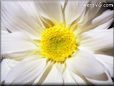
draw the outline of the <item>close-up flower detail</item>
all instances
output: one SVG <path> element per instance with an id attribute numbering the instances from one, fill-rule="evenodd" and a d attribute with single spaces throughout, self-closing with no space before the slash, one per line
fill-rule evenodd
<path id="1" fill-rule="evenodd" d="M 1 5 L 1 55 L 2 59 L 1 60 L 1 84 L 18 84 L 45 85 L 49 84 L 68 85 L 68 84 L 75 85 L 103 85 L 105 84 L 112 85 L 114 84 L 113 80 L 114 76 L 113 71 L 113 29 L 114 29 L 113 25 L 113 20 L 114 10 L 104 7 L 108 0 L 26 0 L 28 1 L 22 0 L 14 0 L 16 1 L 10 0 L 11 1 L 6 0 L 2 0 Z"/>

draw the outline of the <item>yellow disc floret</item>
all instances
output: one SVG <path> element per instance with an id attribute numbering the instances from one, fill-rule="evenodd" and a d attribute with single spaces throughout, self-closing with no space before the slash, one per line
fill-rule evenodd
<path id="1" fill-rule="evenodd" d="M 62 24 L 58 24 L 60 25 L 56 25 L 52 27 L 48 28 L 46 28 L 42 34 L 41 39 L 40 45 L 41 47 L 41 51 L 42 55 L 50 60 L 52 60 L 56 62 L 64 62 L 66 59 L 67 58 L 71 55 L 72 55 L 72 54 L 77 48 L 76 42 L 76 38 L 74 34 L 70 29 L 66 27 Z"/>

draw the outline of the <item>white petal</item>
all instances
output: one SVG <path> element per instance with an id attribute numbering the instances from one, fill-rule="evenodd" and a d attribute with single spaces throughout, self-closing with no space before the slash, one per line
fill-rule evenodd
<path id="1" fill-rule="evenodd" d="M 73 76 L 72 78 L 71 73 L 67 68 L 63 73 L 63 77 L 64 83 L 65 85 L 70 84 L 77 84 L 77 80 L 76 82 L 74 78 L 73 80 Z"/>
<path id="2" fill-rule="evenodd" d="M 107 81 L 107 84 L 109 79 L 110 83 L 111 81 L 112 83 L 111 78 L 110 76 L 107 80 L 108 75 L 107 77 L 107 75 L 105 71 L 106 71 L 106 70 L 102 64 L 98 61 L 96 60 L 94 54 L 91 53 L 91 52 L 83 50 L 79 50 L 81 51 L 77 52 L 77 55 L 73 58 L 72 56 L 72 58 L 68 60 L 67 65 L 71 71 L 73 71 L 75 73 L 81 75 L 79 74 L 83 74 L 85 77 L 94 79 L 95 80 Z M 82 78 L 86 80 L 86 79 L 82 77 Z M 101 75 L 106 74 L 103 76 Z"/>
<path id="3" fill-rule="evenodd" d="M 63 74 L 64 84 L 67 84 L 65 85 L 70 84 L 76 84 L 77 85 L 82 84 L 86 84 L 86 82 L 79 76 L 74 73 L 68 69 L 66 67 L 66 69 Z"/>
<path id="4" fill-rule="evenodd" d="M 102 7 L 103 6 L 101 6 L 104 1 L 105 3 L 105 0 L 88 0 L 91 1 L 87 4 L 86 5 L 86 12 L 83 18 L 83 22 L 81 22 L 79 30 L 80 28 L 81 30 L 80 29 L 81 33 L 89 30 L 94 28 L 99 25 L 105 23 L 105 22 L 100 23 L 102 22 L 95 24 L 93 24 L 92 21 L 93 19 L 100 15 L 101 15 L 102 11 L 103 13 Z M 104 16 L 104 19 L 108 17 Z M 108 22 L 107 20 L 106 22 Z M 100 6 L 99 7 L 99 5 L 100 5 Z M 109 18 L 109 20 L 110 20 L 110 19 Z"/>
<path id="5" fill-rule="evenodd" d="M 92 25 L 90 24 L 90 26 L 93 26 L 93 28 L 87 29 L 88 27 L 87 28 L 85 27 L 85 28 L 83 27 L 83 28 L 81 28 L 81 31 L 83 31 L 83 30 L 87 32 L 88 30 L 90 32 L 98 31 L 98 30 L 105 30 L 109 28 L 113 21 L 113 18 L 108 21 L 104 23 L 95 27 L 95 26 Z M 84 28 L 84 29 L 83 29 Z M 85 29 L 86 29 L 86 30 Z"/>
<path id="6" fill-rule="evenodd" d="M 7 58 L 12 59 L 18 61 L 20 61 L 26 58 L 29 58 L 27 57 L 33 55 L 34 51 L 33 50 L 31 51 L 25 51 L 17 52 L 9 53 L 2 55 L 3 58 Z"/>
<path id="7" fill-rule="evenodd" d="M 103 63 L 101 64 L 105 64 L 104 65 L 112 77 L 114 77 L 113 72 L 113 58 L 114 60 L 113 56 L 110 56 L 98 54 L 96 55 L 96 59 L 97 59 L 101 62 Z"/>
<path id="8" fill-rule="evenodd" d="M 100 5 L 104 2 L 106 1 L 104 0 L 90 0 L 90 2 L 85 6 L 87 7 L 86 10 L 87 11 L 85 15 L 84 20 L 86 22 L 90 21 L 94 18 L 100 14 L 101 10 L 100 10 L 102 6 L 98 6 Z"/>
<path id="9" fill-rule="evenodd" d="M 40 15 L 41 16 L 47 17 L 52 20 L 59 22 L 63 21 L 62 20 L 62 13 L 61 4 L 59 0 L 57 0 L 51 1 L 53 0 L 49 1 L 44 0 L 40 1 L 36 1 L 34 2 L 38 12 Z"/>
<path id="10" fill-rule="evenodd" d="M 103 30 L 99 29 L 101 30 L 95 30 L 86 32 L 81 35 L 81 40 L 80 45 L 87 48 L 94 50 L 99 50 L 103 49 L 112 48 L 113 46 L 113 29 L 107 29 Z"/>
<path id="11" fill-rule="evenodd" d="M 111 25 L 114 19 L 114 18 L 109 19 L 108 21 L 96 24 L 94 24 L 90 22 L 86 24 L 81 24 L 79 29 L 81 33 L 88 31 L 92 31 L 99 30 L 108 29 Z M 104 18 L 105 20 L 105 17 Z M 76 29 L 76 31 L 77 31 L 77 30 Z"/>
<path id="12" fill-rule="evenodd" d="M 1 63 L 1 82 L 4 81 L 7 76 L 8 72 L 16 65 L 18 64 L 18 61 L 16 61 L 9 59 L 3 59 Z"/>
<path id="13" fill-rule="evenodd" d="M 23 34 L 19 32 L 14 32 L 16 33 L 0 33 L 2 34 L 1 39 L 1 43 L 2 41 L 1 46 L 1 53 L 3 54 L 7 54 L 17 52 L 28 51 L 36 49 L 36 47 L 29 38 L 29 36 L 28 38 L 26 34 Z"/>
<path id="14" fill-rule="evenodd" d="M 66 6 L 65 14 L 66 16 L 65 15 L 66 21 L 68 24 L 69 24 L 75 20 L 80 16 L 81 16 L 84 11 L 86 8 L 86 6 L 83 6 L 87 4 L 88 0 L 83 1 L 75 0 L 68 0 L 68 2 Z"/>
<path id="15" fill-rule="evenodd" d="M 33 83 L 36 84 L 42 84 L 45 79 L 49 73 L 53 65 L 53 62 L 47 62 L 45 67 L 42 72 L 35 80 Z"/>
<path id="16" fill-rule="evenodd" d="M 113 17 L 112 19 L 111 19 L 105 23 L 102 24 L 98 26 L 91 30 L 90 31 L 100 30 L 104 30 L 108 29 L 111 25 L 114 19 Z"/>
<path id="17" fill-rule="evenodd" d="M 80 84 L 83 85 L 87 84 L 86 81 L 83 81 L 85 80 L 78 75 L 72 72 L 71 74 L 74 79 L 77 83 L 79 86 Z"/>
<path id="18" fill-rule="evenodd" d="M 37 77 L 40 76 L 40 75 L 42 72 L 46 64 L 46 60 L 44 59 L 38 59 L 38 57 L 34 56 L 36 57 L 32 56 L 34 57 L 28 58 L 26 59 L 21 62 L 11 70 L 8 74 L 7 78 L 5 79 L 5 83 L 16 84 L 22 83 L 23 84 L 28 84 L 28 83 L 32 84 Z"/>
<path id="19" fill-rule="evenodd" d="M 43 83 L 44 84 L 63 84 L 62 74 L 60 72 L 56 67 L 56 66 L 53 65 L 53 66 L 49 73 L 45 79 Z"/>
<path id="20" fill-rule="evenodd" d="M 92 24 L 99 24 L 99 25 L 104 23 L 108 21 L 113 18 L 113 15 L 114 11 L 112 10 L 107 10 L 105 11 L 99 16 L 92 20 Z"/>
<path id="21" fill-rule="evenodd" d="M 6 2 L 8 1 L 3 1 L 2 4 L 2 12 L 1 10 L 2 15 L 1 17 L 2 21 L 3 22 L 1 22 L 3 26 L 7 29 L 8 29 L 12 32 L 19 30 L 20 32 L 20 30 L 23 31 L 28 32 L 33 35 L 37 36 L 39 32 L 40 33 L 42 30 L 42 29 L 37 13 L 35 9 L 33 1 L 26 1 L 28 2 L 24 1 L 19 1 L 13 2 L 15 1 Z"/>
<path id="22" fill-rule="evenodd" d="M 91 83 L 92 83 L 96 85 L 113 85 L 113 83 L 108 73 L 105 73 L 98 77 L 99 79 L 99 80 L 95 80 L 91 78 L 87 78 L 87 80 Z M 101 80 L 100 81 L 100 77 L 107 78 L 103 80 Z"/>

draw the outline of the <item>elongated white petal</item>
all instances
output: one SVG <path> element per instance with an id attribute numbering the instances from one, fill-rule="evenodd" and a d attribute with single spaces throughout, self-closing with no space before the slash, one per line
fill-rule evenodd
<path id="1" fill-rule="evenodd" d="M 101 30 L 108 29 L 111 25 L 114 19 L 113 17 L 112 19 L 108 20 L 109 21 L 102 23 L 104 24 L 99 24 L 95 25 L 95 24 L 88 23 L 84 25 L 83 23 L 81 27 L 80 25 L 80 28 L 77 28 L 79 29 L 75 31 L 75 33 L 79 30 L 81 33 L 89 31 L 93 31 L 92 32 L 97 30 Z M 105 18 L 104 17 L 104 19 L 105 19 Z"/>
<path id="2" fill-rule="evenodd" d="M 75 0 L 68 0 L 68 2 L 66 6 L 65 13 L 66 16 L 65 17 L 67 23 L 69 24 L 75 20 L 80 16 L 81 16 L 85 9 L 86 9 L 86 5 L 88 1 L 88 0 L 83 1 Z"/>
<path id="3" fill-rule="evenodd" d="M 101 10 L 100 10 L 102 6 L 101 6 L 103 2 L 107 1 L 105 0 L 90 0 L 90 2 L 85 6 L 87 7 L 86 11 L 87 11 L 85 15 L 84 20 L 86 22 L 90 21 L 94 18 L 100 14 L 101 14 Z"/>
<path id="4" fill-rule="evenodd" d="M 79 84 L 83 85 L 87 84 L 86 80 L 85 82 L 84 79 L 80 77 L 80 76 L 73 72 L 71 72 L 71 75 L 78 85 L 81 85 Z"/>
<path id="5" fill-rule="evenodd" d="M 74 78 L 73 80 L 73 76 L 72 78 L 70 71 L 66 68 L 66 69 L 63 74 L 63 78 L 64 82 L 65 85 L 70 84 L 77 84 L 77 80 L 76 82 Z"/>
<path id="6" fill-rule="evenodd" d="M 68 60 L 67 64 L 68 68 L 71 68 L 69 69 L 75 73 L 80 74 L 78 75 L 82 74 L 85 76 L 81 76 L 82 78 L 86 80 L 85 77 L 95 79 L 93 80 L 98 80 L 105 81 L 105 83 L 108 83 L 109 81 L 112 82 L 111 79 L 111 77 L 107 78 L 108 76 L 106 73 L 106 69 L 105 68 L 100 62 L 96 60 L 94 54 L 93 54 L 87 50 L 87 51 L 81 49 L 75 57 Z"/>
<path id="7" fill-rule="evenodd" d="M 108 48 L 112 48 L 113 46 L 113 29 L 107 29 L 103 30 L 99 29 L 101 30 L 94 30 L 89 32 L 89 31 L 82 34 L 81 37 L 82 37 L 81 40 L 81 44 L 80 45 L 87 48 L 94 50 L 99 50 Z"/>
<path id="8" fill-rule="evenodd" d="M 5 78 L 5 83 L 8 83 L 6 84 L 11 83 L 9 84 L 13 83 L 11 84 L 17 84 L 21 83 L 24 84 L 28 84 L 28 83 L 32 84 L 37 77 L 41 74 L 45 66 L 46 60 L 44 59 L 38 59 L 38 57 L 34 56 L 30 58 L 28 58 L 26 59 L 21 62 L 11 70 L 8 74 L 7 78 Z"/>
<path id="9" fill-rule="evenodd" d="M 96 55 L 96 59 L 97 59 L 101 62 L 103 63 L 101 64 L 105 64 L 104 65 L 112 77 L 114 77 L 113 72 L 113 58 L 114 60 L 113 56 L 110 56 L 98 54 Z"/>
<path id="10" fill-rule="evenodd" d="M 63 74 L 64 84 L 67 84 L 65 85 L 69 84 L 73 84 L 77 85 L 82 84 L 86 84 L 86 82 L 79 76 L 71 71 L 67 68 L 66 69 Z"/>
<path id="11" fill-rule="evenodd" d="M 16 65 L 18 64 L 18 61 L 16 61 L 9 59 L 3 59 L 1 63 L 1 82 L 5 80 L 6 77 L 7 79 L 7 75 L 10 70 Z"/>
<path id="12" fill-rule="evenodd" d="M 49 73 L 53 65 L 53 63 L 51 62 L 47 62 L 45 67 L 41 74 L 37 77 L 33 83 L 34 84 L 40 84 L 41 85 L 42 84 Z"/>
<path id="13" fill-rule="evenodd" d="M 12 32 L 14 32 L 18 30 L 21 31 L 28 32 L 33 35 L 37 36 L 42 30 L 41 24 L 39 20 L 38 15 L 35 9 L 33 1 L 26 1 L 28 2 L 24 1 L 15 1 L 17 2 L 12 1 L 8 2 L 9 1 L 3 1 L 2 4 L 2 12 L 1 10 L 2 15 L 1 17 L 2 21 L 3 22 L 1 22 L 3 26 L 7 29 L 8 29 Z"/>
<path id="14" fill-rule="evenodd" d="M 83 18 L 83 22 L 80 25 L 81 32 L 84 32 L 90 30 L 98 26 L 99 25 L 109 21 L 110 19 L 105 21 L 105 22 L 102 21 L 102 22 L 99 22 L 99 23 L 92 23 L 93 19 L 95 19 L 98 16 L 102 14 L 103 10 L 102 10 L 102 3 L 105 2 L 105 0 L 89 0 L 90 2 L 88 4 L 86 4 L 86 12 Z M 104 19 L 108 17 L 104 16 Z M 112 18 L 111 19 L 112 19 Z"/>
<path id="15" fill-rule="evenodd" d="M 31 49 L 23 51 L 23 50 L 22 48 L 20 52 L 20 47 L 19 50 L 19 51 L 12 50 L 14 51 L 12 52 L 9 51 L 13 49 L 14 48 L 9 49 L 10 50 L 6 49 L 9 47 L 3 47 L 6 46 L 11 46 L 11 44 L 8 43 L 10 42 L 11 43 L 12 41 L 12 46 L 14 47 L 14 44 L 17 48 L 18 46 L 10 39 L 15 39 L 21 42 L 21 41 L 25 42 L 23 41 L 30 41 L 31 43 L 32 39 L 36 39 L 36 38 L 31 36 L 30 34 L 24 33 L 17 31 L 19 32 L 9 33 L 7 31 L 3 30 L 1 30 L 1 40 L 2 38 L 1 43 L 2 45 L 1 46 L 2 50 L 1 48 L 1 53 L 4 58 L 9 58 L 17 60 L 22 60 L 24 58 L 29 56 L 33 54 L 33 50 L 34 50 L 31 46 Z M 25 43 L 26 45 L 26 42 Z M 7 51 L 4 51 L 5 50 Z"/>
<path id="16" fill-rule="evenodd" d="M 97 26 L 95 25 L 93 25 L 89 23 L 89 25 L 81 27 L 80 26 L 80 31 L 83 32 L 88 32 L 86 31 L 93 32 L 99 30 L 105 30 L 109 28 L 113 21 L 113 18 L 108 21 L 102 24 Z"/>
<path id="17" fill-rule="evenodd" d="M 36 47 L 31 41 L 27 35 L 23 34 L 20 32 L 10 33 L 6 33 L 2 32 L 1 41 L 2 42 L 1 45 L 1 53 L 3 54 L 7 54 L 17 52 L 27 51 L 34 50 Z"/>
<path id="18" fill-rule="evenodd" d="M 27 51 L 15 52 L 4 54 L 2 56 L 3 58 L 7 58 L 12 59 L 18 61 L 20 61 L 28 57 L 28 56 L 32 56 L 34 53 L 34 51 L 32 49 L 31 51 Z"/>
<path id="19" fill-rule="evenodd" d="M 114 19 L 113 17 L 112 19 L 111 19 L 105 23 L 102 24 L 98 26 L 92 30 L 89 31 L 101 30 L 105 30 L 108 29 L 111 25 Z"/>
<path id="20" fill-rule="evenodd" d="M 62 74 L 60 72 L 56 67 L 56 66 L 53 65 L 53 66 L 49 73 L 45 79 L 43 83 L 44 84 L 63 84 Z"/>
<path id="21" fill-rule="evenodd" d="M 38 12 L 40 16 L 48 17 L 49 19 L 60 22 L 62 21 L 62 13 L 61 4 L 59 0 L 55 0 L 51 1 L 53 0 L 49 1 L 44 0 L 40 1 L 36 1 L 34 2 Z"/>
<path id="22" fill-rule="evenodd" d="M 108 21 L 113 18 L 114 11 L 112 10 L 107 10 L 105 11 L 99 16 L 92 20 L 92 24 L 98 24 L 99 25 L 104 23 Z"/>
<path id="23" fill-rule="evenodd" d="M 99 80 L 97 80 L 90 78 L 86 78 L 89 82 L 94 84 L 97 85 L 113 85 L 112 79 L 111 79 L 109 74 L 107 72 L 105 73 L 101 75 L 100 74 L 98 78 L 97 76 L 98 79 Z M 104 77 L 104 80 L 99 79 L 101 78 L 103 79 Z"/>

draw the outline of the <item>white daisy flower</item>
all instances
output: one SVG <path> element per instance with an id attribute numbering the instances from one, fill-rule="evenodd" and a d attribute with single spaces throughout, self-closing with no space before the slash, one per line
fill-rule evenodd
<path id="1" fill-rule="evenodd" d="M 109 28 L 113 20 L 113 10 L 107 10 L 103 12 L 100 7 L 87 7 L 88 3 L 94 4 L 101 3 L 100 0 L 76 0 L 70 1 L 48 0 L 38 1 L 34 1 L 2 1 L 2 18 L 1 45 L 2 51 L 1 49 L 2 56 L 6 57 L 1 63 L 1 79 L 2 83 L 9 84 L 78 84 L 76 85 L 83 84 L 113 84 L 111 77 L 113 77 L 113 56 L 107 54 L 103 50 L 113 49 L 113 28 Z"/>

